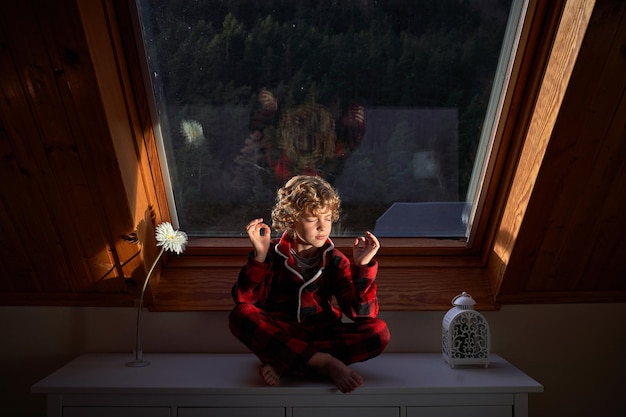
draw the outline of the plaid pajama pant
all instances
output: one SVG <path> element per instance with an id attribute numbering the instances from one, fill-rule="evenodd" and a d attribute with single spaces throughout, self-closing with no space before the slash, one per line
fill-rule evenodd
<path id="1" fill-rule="evenodd" d="M 361 318 L 354 322 L 345 323 L 338 320 L 326 323 L 305 324 L 281 320 L 250 303 L 239 303 L 232 311 L 229 318 L 229 326 L 232 333 L 243 343 L 265 364 L 269 364 L 280 374 L 287 374 L 301 375 L 307 373 L 306 364 L 316 352 L 328 353 L 347 364 L 368 360 L 382 353 L 391 338 L 385 321 L 377 318 Z"/>

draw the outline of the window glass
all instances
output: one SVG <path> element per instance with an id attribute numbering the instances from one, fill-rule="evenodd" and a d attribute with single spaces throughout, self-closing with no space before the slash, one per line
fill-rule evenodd
<path id="1" fill-rule="evenodd" d="M 342 198 L 342 217 L 334 228 L 334 236 L 351 236 L 369 229 L 379 236 L 465 237 L 484 160 L 480 153 L 489 150 L 490 130 L 497 113 L 487 109 L 499 100 L 498 65 L 513 43 L 503 43 L 511 8 L 511 0 L 335 0 L 331 1 L 275 0 L 136 0 L 158 124 L 178 226 L 194 236 L 241 236 L 249 219 L 263 216 L 268 222 L 277 189 L 291 176 L 302 173 L 321 175 L 337 188 Z"/>

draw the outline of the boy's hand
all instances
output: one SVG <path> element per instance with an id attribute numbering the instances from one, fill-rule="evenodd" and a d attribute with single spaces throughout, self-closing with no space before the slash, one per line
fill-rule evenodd
<path id="1" fill-rule="evenodd" d="M 271 230 L 269 226 L 263 222 L 262 217 L 251 221 L 246 227 L 247 234 L 254 248 L 255 255 L 254 257 L 256 261 L 261 262 L 265 261 L 269 249 L 271 236 Z"/>
<path id="2" fill-rule="evenodd" d="M 353 247 L 353 257 L 355 264 L 360 265 L 365 265 L 369 264 L 375 255 L 378 251 L 380 247 L 379 241 L 372 233 L 368 231 L 365 237 L 359 237 L 355 239 Z"/>

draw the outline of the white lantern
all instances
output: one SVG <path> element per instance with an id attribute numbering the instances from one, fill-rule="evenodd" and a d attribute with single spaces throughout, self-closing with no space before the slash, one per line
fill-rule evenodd
<path id="1" fill-rule="evenodd" d="M 453 306 L 445 315 L 442 322 L 442 352 L 444 360 L 452 367 L 459 365 L 482 365 L 486 367 L 489 365 L 490 333 L 488 322 L 480 313 L 474 310 L 475 300 L 468 294 L 464 292 L 452 299 Z"/>

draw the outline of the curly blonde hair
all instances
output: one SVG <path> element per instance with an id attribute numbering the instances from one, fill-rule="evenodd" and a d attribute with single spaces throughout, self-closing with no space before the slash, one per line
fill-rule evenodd
<path id="1" fill-rule="evenodd" d="M 314 215 L 320 210 L 330 209 L 333 223 L 339 220 L 340 210 L 340 198 L 338 192 L 326 181 L 320 177 L 303 175 L 300 175 L 290 178 L 283 187 L 278 190 L 277 195 L 276 203 L 272 211 L 272 227 L 276 230 L 282 232 L 290 230 L 293 223 L 298 220 L 304 217 Z"/>

